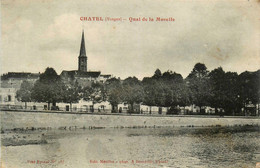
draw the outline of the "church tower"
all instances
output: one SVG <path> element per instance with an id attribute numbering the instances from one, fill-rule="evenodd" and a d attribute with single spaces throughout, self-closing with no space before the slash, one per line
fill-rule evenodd
<path id="1" fill-rule="evenodd" d="M 87 71 L 87 59 L 85 47 L 84 32 L 84 31 L 83 29 L 82 36 L 80 50 L 79 56 L 78 59 L 78 71 L 88 72 Z"/>

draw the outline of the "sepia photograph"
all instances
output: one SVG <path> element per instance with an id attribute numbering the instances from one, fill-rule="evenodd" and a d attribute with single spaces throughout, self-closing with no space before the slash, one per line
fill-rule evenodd
<path id="1" fill-rule="evenodd" d="M 260 11 L 260 0 L 254 0 L 197 0 L 55 0 L 1 0 L 0 29 L 0 118 L 1 168 L 210 168 L 260 168 Z"/>

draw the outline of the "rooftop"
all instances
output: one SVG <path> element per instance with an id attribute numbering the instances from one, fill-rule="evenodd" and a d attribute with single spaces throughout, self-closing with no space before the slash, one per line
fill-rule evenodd
<path id="1" fill-rule="evenodd" d="M 35 79 L 39 78 L 40 74 L 41 73 L 37 73 L 21 72 L 8 72 L 8 73 L 1 75 L 1 80 L 6 80 L 12 78 L 22 79 L 20 78 L 24 79 L 23 78 Z"/>

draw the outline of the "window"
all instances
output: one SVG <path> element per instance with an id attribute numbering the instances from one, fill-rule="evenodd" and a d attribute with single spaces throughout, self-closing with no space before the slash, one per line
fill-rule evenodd
<path id="1" fill-rule="evenodd" d="M 9 103 L 12 99 L 11 100 L 11 95 L 8 95 L 8 101 Z"/>
<path id="2" fill-rule="evenodd" d="M 90 111 L 93 112 L 94 112 L 94 108 L 93 105 L 90 105 Z"/>

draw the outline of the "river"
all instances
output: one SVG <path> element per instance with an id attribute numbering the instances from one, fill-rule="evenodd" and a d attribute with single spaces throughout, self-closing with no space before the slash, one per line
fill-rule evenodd
<path id="1" fill-rule="evenodd" d="M 257 162 L 260 162 L 260 149 L 259 126 L 254 127 L 251 126 L 247 127 L 199 127 L 184 127 L 144 128 L 132 129 L 128 128 L 120 129 L 91 129 L 59 130 L 37 131 L 14 133 L 12 132 L 8 134 L 19 136 L 25 138 L 29 136 L 44 136 L 48 143 L 46 144 L 11 146 L 2 146 L 1 150 L 3 167 L 8 168 L 39 168 L 50 168 L 54 167 L 67 168 L 74 168 L 115 167 L 130 168 L 137 167 L 152 168 L 156 167 L 191 168 L 208 168 L 255 167 Z"/>

